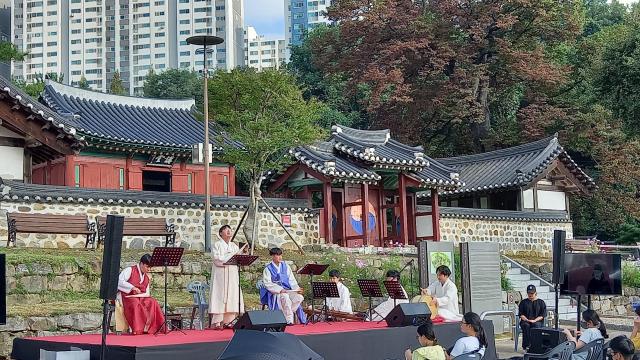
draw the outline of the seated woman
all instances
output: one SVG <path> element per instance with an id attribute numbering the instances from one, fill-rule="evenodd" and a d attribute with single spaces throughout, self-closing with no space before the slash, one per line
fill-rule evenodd
<path id="1" fill-rule="evenodd" d="M 583 325 L 587 329 L 577 333 L 578 338 L 574 337 L 568 329 L 564 330 L 568 341 L 572 341 L 576 343 L 576 351 L 582 348 L 591 342 L 608 337 L 605 325 L 600 319 L 598 314 L 593 310 L 586 310 L 582 313 Z M 587 353 L 581 353 L 575 354 L 572 355 L 572 360 L 586 360 Z"/>
<path id="2" fill-rule="evenodd" d="M 614 338 L 610 341 L 609 346 L 607 350 L 607 358 L 613 360 L 638 360 L 638 356 L 635 355 L 635 347 L 632 341 L 625 336 L 621 335 Z"/>
<path id="3" fill-rule="evenodd" d="M 480 317 L 477 313 L 469 312 L 464 315 L 461 324 L 461 330 L 466 336 L 457 340 L 453 348 L 449 353 L 447 357 L 447 360 L 454 358 L 461 355 L 477 353 L 483 356 L 488 344 L 483 327 L 482 328 Z"/>
<path id="4" fill-rule="evenodd" d="M 412 352 L 410 348 L 405 351 L 405 360 L 445 360 L 445 351 L 437 342 L 435 334 L 433 330 L 433 325 L 430 321 L 417 327 L 417 337 L 418 341 L 422 347 L 419 348 Z"/>

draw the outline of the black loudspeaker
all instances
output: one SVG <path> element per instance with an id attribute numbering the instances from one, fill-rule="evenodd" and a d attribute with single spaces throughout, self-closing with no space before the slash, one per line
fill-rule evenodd
<path id="1" fill-rule="evenodd" d="M 566 232 L 562 230 L 554 230 L 553 247 L 553 268 L 552 283 L 560 285 L 564 283 L 564 271 L 565 267 L 564 264 L 565 246 Z"/>
<path id="2" fill-rule="evenodd" d="M 103 253 L 102 273 L 100 287 L 100 299 L 115 300 L 117 294 L 118 278 L 120 270 L 121 252 L 123 232 L 124 217 L 109 215 L 106 222 L 106 234 Z"/>
<path id="3" fill-rule="evenodd" d="M 0 254 L 0 325 L 6 324 L 6 266 L 6 254 Z"/>
<path id="4" fill-rule="evenodd" d="M 551 328 L 531 328 L 530 331 L 531 346 L 528 352 L 536 354 L 541 354 L 546 352 L 552 349 L 558 345 L 562 343 L 567 341 L 567 338 L 563 331 Z"/>
<path id="5" fill-rule="evenodd" d="M 431 312 L 426 303 L 421 302 L 419 303 L 404 303 L 396 305 L 392 311 L 385 318 L 388 325 L 390 327 L 417 326 L 427 322 L 431 321 Z"/>
<path id="6" fill-rule="evenodd" d="M 243 314 L 234 326 L 235 331 L 240 329 L 264 331 L 280 332 L 284 332 L 287 323 L 283 313 L 279 310 L 257 310 L 253 311 L 248 311 Z"/>

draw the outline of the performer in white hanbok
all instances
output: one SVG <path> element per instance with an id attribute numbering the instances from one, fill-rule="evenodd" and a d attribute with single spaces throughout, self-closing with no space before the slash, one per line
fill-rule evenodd
<path id="1" fill-rule="evenodd" d="M 236 254 L 240 253 L 246 248 L 246 244 L 242 250 L 234 243 L 230 241 L 232 236 L 231 228 L 227 225 L 223 225 L 219 230 L 220 240 L 214 243 L 212 249 L 213 262 L 209 311 L 211 315 L 211 321 L 214 325 L 216 329 L 221 329 L 228 325 L 235 317 L 244 312 L 244 307 L 242 295 L 238 288 L 238 268 L 234 265 L 222 265 Z M 240 297 L 240 308 L 238 308 L 238 300 Z"/>
<path id="2" fill-rule="evenodd" d="M 447 266 L 441 265 L 436 270 L 438 280 L 431 283 L 427 289 L 427 294 L 432 296 L 433 298 L 431 305 L 437 306 L 439 315 L 447 321 L 461 321 L 462 317 L 459 311 L 458 302 L 458 291 L 454 282 L 450 280 L 451 271 Z"/>
<path id="3" fill-rule="evenodd" d="M 336 283 L 338 288 L 339 298 L 326 298 L 326 302 L 328 309 L 343 312 L 349 313 L 353 313 L 351 301 L 351 297 L 349 289 L 342 283 L 340 279 L 340 275 L 339 271 L 334 269 L 329 272 L 330 281 Z"/>
<path id="4" fill-rule="evenodd" d="M 406 299 L 399 299 L 395 300 L 389 297 L 389 298 L 374 308 L 372 317 L 371 319 L 367 318 L 367 321 L 376 321 L 383 320 L 393 309 L 395 305 L 403 303 L 408 303 L 409 301 L 406 291 L 402 288 Z M 389 270 L 386 274 L 386 281 L 400 281 L 400 273 L 396 270 Z"/>

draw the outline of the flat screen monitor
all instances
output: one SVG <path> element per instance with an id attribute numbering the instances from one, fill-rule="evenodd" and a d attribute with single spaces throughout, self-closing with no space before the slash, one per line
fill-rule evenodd
<path id="1" fill-rule="evenodd" d="M 576 253 L 566 253 L 564 260 L 564 283 L 561 287 L 561 293 L 564 295 L 621 295 L 622 291 L 621 280 L 622 280 L 621 259 L 621 254 L 598 254 Z"/>

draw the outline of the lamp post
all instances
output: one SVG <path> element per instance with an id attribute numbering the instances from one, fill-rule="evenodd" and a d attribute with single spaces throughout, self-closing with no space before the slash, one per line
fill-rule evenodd
<path id="1" fill-rule="evenodd" d="M 193 36 L 186 39 L 187 43 L 193 45 L 202 46 L 203 50 L 204 68 L 203 67 L 204 87 L 204 113 L 205 117 L 204 122 L 204 144 L 203 148 L 204 152 L 204 169 L 205 177 L 204 181 L 205 191 L 205 244 L 204 243 L 205 252 L 211 252 L 211 226 L 210 203 L 210 184 L 209 167 L 211 159 L 209 157 L 209 124 L 208 101 L 208 91 L 207 80 L 208 76 L 207 61 L 207 47 L 209 46 L 213 47 L 224 42 L 224 39 L 211 35 L 199 35 L 197 36 Z"/>

